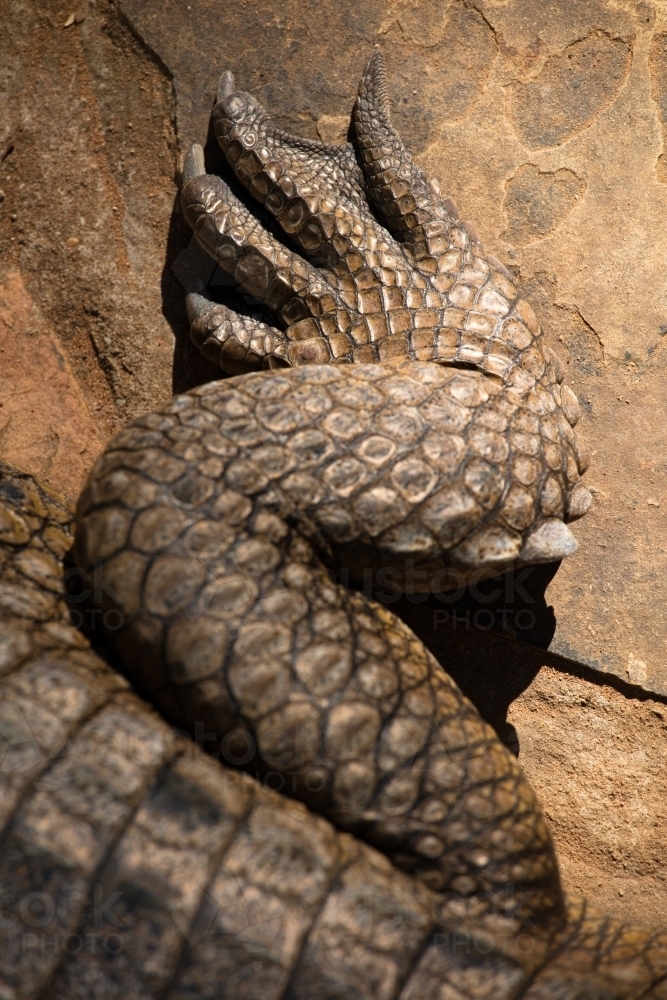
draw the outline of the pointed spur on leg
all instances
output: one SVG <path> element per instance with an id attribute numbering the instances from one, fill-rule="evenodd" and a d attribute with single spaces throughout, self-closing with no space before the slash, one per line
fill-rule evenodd
<path id="1" fill-rule="evenodd" d="M 364 173 L 365 187 L 372 205 L 388 229 L 400 240 L 409 245 L 418 261 L 435 258 L 444 247 L 443 238 L 457 214 L 453 203 L 440 197 L 436 186 L 413 161 L 396 130 L 391 126 L 384 62 L 380 49 L 376 47 L 371 55 L 360 84 L 352 119 Z"/>

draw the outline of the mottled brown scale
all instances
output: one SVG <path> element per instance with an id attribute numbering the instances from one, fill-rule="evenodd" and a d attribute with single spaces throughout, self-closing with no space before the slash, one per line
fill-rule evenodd
<path id="1" fill-rule="evenodd" d="M 578 899 L 567 900 L 561 926 L 547 930 L 528 925 L 519 942 L 496 923 L 482 934 L 464 873 L 458 876 L 458 891 L 438 895 L 375 851 L 294 802 L 219 764 L 165 724 L 106 663 L 71 623 L 84 604 L 63 598 L 63 557 L 71 543 L 72 504 L 45 484 L 0 462 L 0 876 L 3 910 L 0 925 L 0 991 L 11 998 L 150 998 L 218 1000 L 341 997 L 423 1000 L 432 997 L 488 998 L 665 997 L 667 936 L 606 919 Z M 357 646 L 366 658 L 357 673 L 358 691 L 374 691 L 381 703 L 395 697 L 396 685 L 386 661 L 386 648 L 403 649 L 400 672 L 413 725 L 406 732 L 416 740 L 419 720 L 430 715 L 429 699 L 422 696 L 424 669 L 438 673 L 414 636 L 384 612 L 353 595 Z M 321 641 L 304 645 L 296 664 L 304 684 L 325 696 L 349 674 L 339 647 L 349 637 L 349 620 L 328 605 L 308 616 L 308 630 Z M 454 802 L 475 794 L 459 784 L 466 771 L 477 785 L 507 767 L 505 750 L 491 736 L 484 754 L 451 753 L 438 773 Z M 191 547 L 207 555 L 227 546 L 232 528 L 247 519 L 251 500 L 229 491 L 217 508 L 225 511 L 227 531 L 219 520 L 188 529 Z M 437 686 L 437 703 L 452 714 L 451 732 L 462 748 L 486 728 L 450 681 Z M 108 461 L 107 492 L 126 498 L 134 511 L 152 510 L 151 491 L 143 491 Z M 308 600 L 271 593 L 263 598 L 275 621 L 302 621 Z M 286 536 L 278 518 L 265 509 L 254 518 L 260 544 L 277 544 Z M 125 438 L 126 446 L 152 440 L 157 428 L 183 431 L 189 426 L 155 416 Z M 339 702 L 338 728 L 347 731 L 362 701 Z M 423 803 L 422 821 L 431 827 L 441 819 L 442 806 L 431 796 Z M 394 814 L 407 786 L 387 785 L 384 805 Z M 294 585 L 306 585 L 307 568 L 293 562 L 288 575 Z M 436 853 L 435 834 L 422 832 L 424 853 Z M 401 753 L 405 739 L 383 743 L 383 754 Z M 468 843 L 468 863 L 480 866 L 480 848 Z M 514 765 L 514 776 L 530 805 L 533 796 Z M 489 828 L 490 843 L 507 844 L 507 834 Z"/>

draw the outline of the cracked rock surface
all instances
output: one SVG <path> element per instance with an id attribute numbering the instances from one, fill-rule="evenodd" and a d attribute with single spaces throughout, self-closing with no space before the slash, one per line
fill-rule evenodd
<path id="1" fill-rule="evenodd" d="M 441 3 L 436 11 L 410 3 L 318 4 L 304 21 L 302 5 L 122 0 L 116 5 L 99 0 L 96 4 L 55 3 L 39 10 L 19 2 L 8 3 L 1 59 L 4 110 L 0 120 L 0 222 L 1 272 L 0 452 L 75 497 L 96 453 L 113 432 L 183 389 L 219 376 L 190 345 L 182 291 L 170 267 L 190 236 L 175 206 L 179 157 L 190 141 L 205 135 L 217 73 L 226 67 L 270 109 L 278 124 L 312 139 L 343 140 L 357 79 L 374 41 L 386 52 L 394 121 L 414 156 L 474 224 L 487 248 L 507 264 L 565 363 L 584 410 L 582 428 L 595 453 L 589 475 L 595 507 L 577 529 L 580 553 L 560 568 L 545 594 L 554 609 L 551 649 L 664 697 L 667 585 L 663 354 L 665 329 L 667 170 L 662 149 L 667 121 L 667 10 L 662 3 L 515 0 Z M 664 752 L 665 731 L 643 702 L 568 674 L 543 672 L 507 715 L 519 732 L 520 759 L 538 790 L 555 833 L 568 886 L 641 922 L 665 920 L 659 776 L 651 770 Z M 634 810 L 632 851 L 614 840 L 627 822 L 628 800 L 611 787 L 590 799 L 601 768 L 612 778 L 634 773 L 646 794 Z M 613 743 L 592 739 L 585 763 L 575 724 L 582 711 L 610 725 Z M 430 645 L 445 641 L 433 609 L 424 606 L 422 628 Z M 586 854 L 591 830 L 602 832 L 592 861 Z M 501 729 L 506 714 L 496 706 L 487 713 Z M 445 639 L 454 650 L 465 640 L 454 630 Z M 476 649 L 480 635 L 466 633 L 467 649 Z"/>

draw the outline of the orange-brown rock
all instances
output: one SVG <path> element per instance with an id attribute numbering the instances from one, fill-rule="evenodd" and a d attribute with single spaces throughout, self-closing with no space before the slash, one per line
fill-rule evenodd
<path id="1" fill-rule="evenodd" d="M 0 450 L 4 459 L 15 463 L 46 479 L 68 496 L 77 497 L 92 463 L 102 448 L 102 443 L 68 359 L 57 337 L 25 287 L 20 272 L 14 270 L 7 273 L 0 287 Z"/>

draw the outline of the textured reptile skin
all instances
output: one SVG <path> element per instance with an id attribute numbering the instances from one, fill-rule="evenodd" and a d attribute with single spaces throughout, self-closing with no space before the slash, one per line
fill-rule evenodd
<path id="1" fill-rule="evenodd" d="M 62 555 L 69 549 L 72 505 L 46 485 L 0 461 L 0 995 L 11 1000 L 88 1000 L 162 998 L 166 1000 L 233 1000 L 432 1000 L 601 1000 L 644 997 L 667 998 L 667 934 L 652 933 L 606 918 L 578 899 L 561 900 L 548 842 L 532 853 L 552 875 L 551 919 L 524 920 L 520 935 L 503 920 L 482 922 L 475 898 L 453 891 L 438 894 L 399 869 L 376 851 L 250 777 L 223 767 L 164 723 L 93 650 L 71 621 L 71 609 L 64 599 Z M 482 757 L 473 739 L 479 737 L 525 798 L 531 827 L 544 837 L 543 823 L 519 771 L 471 707 L 405 628 L 371 605 L 386 637 L 395 632 L 410 648 L 403 665 L 426 664 L 460 711 L 447 727 L 458 732 L 462 752 L 452 754 L 454 790 L 471 805 Z M 515 846 L 500 821 L 486 828 L 486 843 Z M 509 906 L 509 911 L 526 916 L 534 906 Z M 360 615 L 360 639 L 368 622 Z"/>
<path id="2" fill-rule="evenodd" d="M 554 1000 L 603 1000 L 640 997 L 667 998 L 667 934 L 653 933 L 605 917 L 578 899 L 563 900 L 558 920 L 525 922 L 518 936 L 502 921 L 479 926 L 478 908 L 456 892 L 436 893 L 355 838 L 251 778 L 222 766 L 163 722 L 93 650 L 72 621 L 64 596 L 62 558 L 71 544 L 72 505 L 46 485 L 0 461 L 0 996 L 14 1000 L 233 1000 Z M 458 706 L 460 743 L 477 733 L 497 760 L 506 755 L 464 698 L 431 660 Z M 476 757 L 457 756 L 460 799 L 474 790 Z M 504 765 L 531 808 L 533 830 L 545 828 L 515 763 Z M 429 659 L 415 638 L 394 619 L 412 649 L 409 664 Z M 508 842 L 501 825 L 487 827 L 487 843 Z M 554 865 L 546 843 L 544 868 Z M 554 877 L 553 896 L 561 897 Z"/>
<path id="3" fill-rule="evenodd" d="M 413 164 L 388 121 L 380 56 L 376 51 L 363 78 L 353 117 L 361 168 L 351 147 L 332 148 L 291 138 L 275 130 L 265 112 L 224 74 L 214 115 L 215 129 L 236 175 L 265 206 L 260 222 L 218 177 L 202 174 L 203 156 L 195 146 L 186 160 L 183 205 L 198 238 L 242 287 L 274 311 L 275 327 L 192 294 L 188 302 L 195 342 L 237 378 L 193 389 L 121 432 L 96 464 L 78 505 L 70 604 L 111 647 L 134 686 L 195 742 L 169 728 L 72 628 L 61 588 L 71 509 L 48 488 L 5 466 L 0 483 L 2 678 L 0 997 L 151 997 L 427 1000 L 667 997 L 667 937 L 620 925 L 563 896 L 549 831 L 517 762 L 414 635 L 388 610 L 348 587 L 368 569 L 408 590 L 440 588 L 518 564 L 549 561 L 572 553 L 575 542 L 562 520 L 582 516 L 591 500 L 579 479 L 587 458 L 572 429 L 579 412 L 532 315 L 504 272 Z M 279 242 L 267 209 L 300 252 Z"/>
<path id="4" fill-rule="evenodd" d="M 381 403 L 359 387 L 340 412 L 314 414 L 309 426 L 325 433 L 319 446 L 335 458 L 360 423 L 366 422 L 367 449 L 331 465 L 329 491 L 317 518 L 336 546 L 368 541 L 388 554 L 451 562 L 464 569 L 496 571 L 514 560 L 533 563 L 561 558 L 576 547 L 562 520 L 579 518 L 590 506 L 590 495 L 580 481 L 589 456 L 573 430 L 580 414 L 576 395 L 562 383 L 562 366 L 543 340 L 537 319 L 500 264 L 486 254 L 469 227 L 458 221 L 452 203 L 439 197 L 410 159 L 387 117 L 381 56 L 377 49 L 363 77 L 353 117 L 363 175 L 350 147 L 332 147 L 293 139 L 276 129 L 252 96 L 234 90 L 230 74 L 223 77 L 213 118 L 216 135 L 237 176 L 301 251 L 289 251 L 236 197 L 219 177 L 203 174 L 202 152 L 193 147 L 186 164 L 183 207 L 199 241 L 240 286 L 271 308 L 281 328 L 255 323 L 197 295 L 188 296 L 193 338 L 204 354 L 231 373 L 265 367 L 383 362 L 405 372 L 407 361 L 435 362 L 464 370 L 424 402 L 425 393 L 397 375 L 393 413 L 375 435 L 368 430 Z"/>

